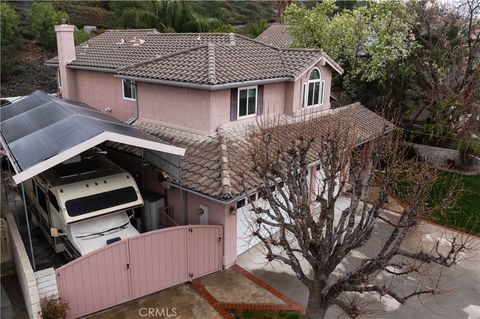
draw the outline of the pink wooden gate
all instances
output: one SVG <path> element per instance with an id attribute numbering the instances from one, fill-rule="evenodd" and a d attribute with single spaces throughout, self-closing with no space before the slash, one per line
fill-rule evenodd
<path id="1" fill-rule="evenodd" d="M 81 257 L 63 266 L 56 270 L 59 296 L 69 304 L 68 318 L 75 318 L 105 309 L 217 271 L 221 270 L 222 264 L 223 230 L 222 226 L 212 225 L 191 225 L 168 228 L 146 233 L 120 241 L 101 249 Z"/>

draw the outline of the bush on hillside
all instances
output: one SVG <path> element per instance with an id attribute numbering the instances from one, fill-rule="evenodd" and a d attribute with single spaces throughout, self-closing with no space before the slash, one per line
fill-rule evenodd
<path id="1" fill-rule="evenodd" d="M 50 50 L 55 49 L 56 37 L 54 29 L 54 26 L 60 23 L 62 19 L 68 19 L 68 15 L 64 12 L 56 10 L 54 6 L 50 3 L 44 2 L 35 2 L 27 12 L 27 16 L 30 29 L 33 34 L 40 43 L 41 45 Z"/>
<path id="2" fill-rule="evenodd" d="M 0 33 L 1 43 L 6 44 L 12 42 L 15 38 L 18 33 L 19 19 L 18 15 L 13 8 L 9 5 L 5 3 L 0 3 L 0 23 L 1 21 Z"/>

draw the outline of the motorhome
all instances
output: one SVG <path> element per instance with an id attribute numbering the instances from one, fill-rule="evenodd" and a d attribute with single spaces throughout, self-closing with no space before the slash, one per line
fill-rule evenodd
<path id="1" fill-rule="evenodd" d="M 57 253 L 65 253 L 68 259 L 74 259 L 112 243 L 139 234 L 138 230 L 132 225 L 131 220 L 134 216 L 134 209 L 143 205 L 143 199 L 135 180 L 132 175 L 110 161 L 104 155 L 97 151 L 91 151 L 73 158 L 35 177 L 27 183 L 27 191 L 35 218 L 41 229 Z"/>

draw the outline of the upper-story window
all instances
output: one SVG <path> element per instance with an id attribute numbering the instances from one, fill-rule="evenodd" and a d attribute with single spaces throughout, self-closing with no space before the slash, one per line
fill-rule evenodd
<path id="1" fill-rule="evenodd" d="M 237 118 L 242 118 L 256 115 L 257 109 L 257 87 L 239 88 L 238 91 L 238 111 Z"/>
<path id="2" fill-rule="evenodd" d="M 308 82 L 304 84 L 303 89 L 303 100 L 302 107 L 309 107 L 314 106 L 323 105 L 324 95 L 325 81 L 321 79 L 320 71 L 316 67 L 311 71 Z"/>
<path id="3" fill-rule="evenodd" d="M 135 100 L 136 98 L 136 88 L 135 81 L 127 79 L 123 79 L 122 82 L 123 94 L 123 98 L 126 99 L 131 100 Z"/>

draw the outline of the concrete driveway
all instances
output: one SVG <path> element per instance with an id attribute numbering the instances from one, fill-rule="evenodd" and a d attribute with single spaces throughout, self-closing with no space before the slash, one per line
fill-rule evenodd
<path id="1" fill-rule="evenodd" d="M 404 305 L 400 304 L 390 296 L 379 299 L 376 295 L 365 296 L 368 301 L 373 303 L 368 305 L 375 311 L 374 317 L 402 319 L 418 318 L 427 319 L 433 318 L 450 319 L 480 319 L 480 256 L 479 251 L 480 241 L 477 237 L 474 241 L 474 248 L 465 259 L 450 268 L 441 267 L 437 265 L 432 265 L 430 279 L 442 272 L 441 286 L 444 292 L 434 296 L 427 295 L 411 299 Z M 239 265 L 289 297 L 306 307 L 308 296 L 308 292 L 304 285 L 299 281 L 289 267 L 279 262 L 267 263 L 260 244 L 240 255 L 237 261 Z M 383 223 L 375 229 L 375 235 L 361 250 L 353 251 L 334 272 L 338 274 L 344 273 L 356 266 L 363 257 L 375 254 L 385 238 L 391 232 L 391 227 Z M 425 250 L 431 248 L 436 240 L 444 235 L 451 236 L 452 232 L 436 225 L 425 223 L 412 233 L 405 243 L 405 248 L 413 250 L 421 244 Z M 394 278 L 394 287 L 399 294 L 411 292 L 418 284 L 421 277 L 408 276 L 399 280 Z M 327 314 L 327 318 L 337 318 L 341 311 L 335 307 L 331 307 Z M 388 282 L 391 278 L 387 273 L 380 273 L 377 279 Z M 338 204 L 338 210 L 348 206 L 348 199 L 344 198 Z M 302 266 L 308 275 L 310 272 L 308 264 L 302 260 Z"/>

